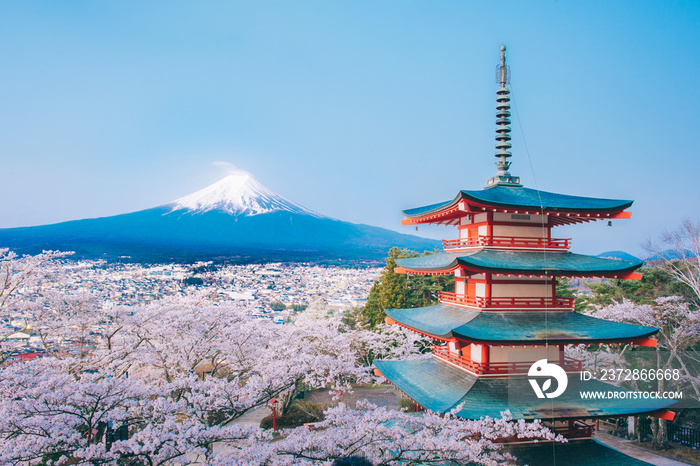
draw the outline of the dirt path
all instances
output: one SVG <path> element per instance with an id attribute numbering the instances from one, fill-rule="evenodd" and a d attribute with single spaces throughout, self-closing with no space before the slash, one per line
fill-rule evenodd
<path id="1" fill-rule="evenodd" d="M 685 466 L 694 463 L 687 463 L 661 455 L 637 446 L 635 441 L 629 440 L 625 440 L 602 431 L 595 432 L 594 438 L 600 442 L 625 454 L 632 457 L 657 466 Z"/>
<path id="2" fill-rule="evenodd" d="M 370 402 L 376 405 L 398 410 L 400 406 L 399 401 L 401 396 L 399 391 L 391 387 L 383 385 L 377 386 L 368 386 L 354 387 L 352 391 L 343 393 L 341 400 L 349 406 L 353 408 L 358 400 L 366 399 Z M 326 403 L 335 405 L 339 402 L 332 399 L 336 392 L 326 389 L 309 392 L 303 400 L 318 403 Z"/>

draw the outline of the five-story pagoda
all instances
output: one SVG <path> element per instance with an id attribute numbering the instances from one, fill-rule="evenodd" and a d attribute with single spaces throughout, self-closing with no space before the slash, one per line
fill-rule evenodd
<path id="1" fill-rule="evenodd" d="M 639 280 L 641 262 L 598 258 L 569 252 L 570 240 L 552 237 L 552 227 L 602 220 L 627 219 L 632 201 L 562 195 L 523 187 L 519 178 L 508 173 L 511 164 L 509 74 L 503 45 L 498 71 L 496 149 L 498 173 L 480 190 L 462 190 L 450 201 L 404 211 L 404 225 L 433 224 L 457 226 L 458 239 L 443 241 L 444 250 L 433 255 L 397 260 L 396 273 L 438 275 L 454 274 L 455 292 L 441 292 L 439 304 L 423 308 L 386 310 L 387 320 L 440 342 L 433 350 L 433 358 L 413 361 L 376 361 L 376 365 L 383 376 L 422 407 L 437 412 L 446 412 L 461 406 L 457 416 L 475 420 L 484 416 L 499 417 L 503 411 L 510 410 L 515 419 L 541 419 L 568 438 L 590 438 L 593 432 L 591 420 L 642 414 L 672 418 L 672 413 L 664 409 L 672 403 L 666 400 L 654 400 L 641 404 L 624 398 L 585 400 L 578 395 L 584 383 L 580 380 L 581 362 L 566 358 L 564 350 L 567 345 L 615 343 L 655 346 L 657 328 L 605 321 L 573 311 L 573 298 L 556 296 L 557 280 L 561 277 L 597 277 Z M 542 389 L 538 397 L 532 381 L 543 362 L 559 366 L 568 379 L 558 386 L 567 388 L 562 394 Z M 585 382 L 585 390 L 626 391 L 591 379 Z"/>

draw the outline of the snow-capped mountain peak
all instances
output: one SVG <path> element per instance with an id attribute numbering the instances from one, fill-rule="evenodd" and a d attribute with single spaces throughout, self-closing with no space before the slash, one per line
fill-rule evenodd
<path id="1" fill-rule="evenodd" d="M 211 211 L 219 211 L 234 215 L 250 216 L 279 211 L 285 211 L 317 217 L 323 217 L 285 198 L 270 190 L 257 181 L 250 173 L 243 171 L 236 171 L 217 182 L 205 188 L 166 204 L 174 211 L 186 209 L 191 212 L 200 213 Z"/>

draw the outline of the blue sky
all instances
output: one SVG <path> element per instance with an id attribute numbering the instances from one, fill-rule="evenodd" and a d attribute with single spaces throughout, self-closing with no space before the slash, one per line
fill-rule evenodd
<path id="1" fill-rule="evenodd" d="M 555 229 L 555 237 L 574 237 L 573 250 L 590 254 L 618 248 L 641 255 L 639 244 L 688 218 L 698 221 L 700 163 L 695 139 L 700 47 L 700 2 L 590 1 L 492 2 L 398 1 L 208 1 L 0 2 L 0 158 L 4 175 L 0 188 L 0 227 L 33 225 L 130 212 L 163 204 L 215 182 L 224 175 L 222 161 L 250 172 L 271 189 L 315 211 L 335 218 L 443 238 L 456 238 L 456 230 L 440 227 L 416 231 L 399 225 L 400 210 L 452 199 L 460 189 L 479 189 L 494 174 L 495 76 L 500 44 L 507 44 L 514 100 L 512 173 L 520 176 L 526 186 L 562 193 L 634 200 L 632 220 Z"/>

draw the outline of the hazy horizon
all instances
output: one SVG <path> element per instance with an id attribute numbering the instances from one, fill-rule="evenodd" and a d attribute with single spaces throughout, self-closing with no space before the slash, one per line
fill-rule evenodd
<path id="1" fill-rule="evenodd" d="M 501 44 L 507 45 L 513 92 L 513 172 L 527 187 L 573 195 L 634 200 L 632 219 L 555 228 L 552 236 L 573 238 L 572 251 L 594 254 L 617 249 L 642 256 L 640 244 L 687 219 L 700 219 L 692 203 L 700 197 L 697 148 L 681 146 L 696 129 L 685 113 L 698 106 L 700 91 L 689 83 L 698 70 L 700 4 L 691 3 L 624 2 L 473 4 L 462 2 L 197 2 L 125 2 L 113 3 L 0 2 L 0 49 L 5 60 L 0 75 L 0 152 L 7 175 L 0 187 L 0 229 L 128 213 L 161 205 L 208 186 L 224 176 L 232 166 L 250 172 L 259 182 L 287 199 L 326 216 L 434 238 L 456 238 L 455 228 L 402 227 L 400 210 L 453 199 L 460 189 L 480 189 L 495 172 L 495 73 Z"/>

